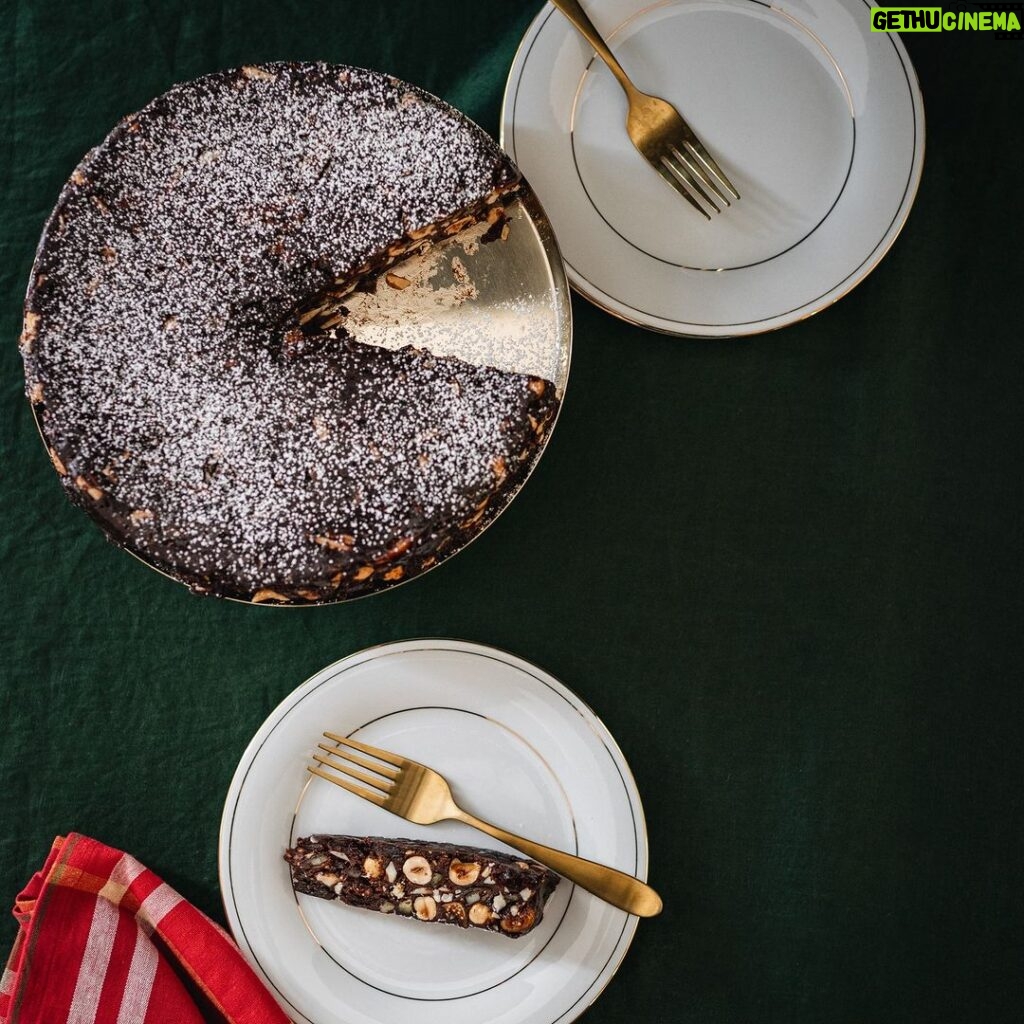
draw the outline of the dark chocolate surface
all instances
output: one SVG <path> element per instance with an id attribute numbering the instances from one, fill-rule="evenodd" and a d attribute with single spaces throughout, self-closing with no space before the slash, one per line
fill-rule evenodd
<path id="1" fill-rule="evenodd" d="M 65 489 L 119 544 L 199 591 L 259 601 L 319 601 L 355 596 L 398 582 L 434 565 L 472 536 L 507 502 L 558 408 L 549 382 L 409 349 L 386 351 L 339 336 L 288 347 L 283 332 L 296 308 L 326 287 L 372 263 L 379 253 L 516 185 L 518 174 L 491 139 L 456 111 L 420 90 L 374 72 L 316 64 L 276 64 L 218 73 L 176 87 L 118 125 L 73 173 L 43 234 L 28 294 L 22 348 L 29 396 Z"/>

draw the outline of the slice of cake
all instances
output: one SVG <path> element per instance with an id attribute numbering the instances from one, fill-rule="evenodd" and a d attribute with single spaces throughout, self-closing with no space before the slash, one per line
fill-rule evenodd
<path id="1" fill-rule="evenodd" d="M 274 64 L 217 73 L 177 86 L 119 124 L 74 172 L 44 230 L 29 286 L 21 344 L 28 392 L 46 445 L 68 495 L 94 518 L 115 542 L 197 591 L 258 602 L 313 603 L 359 596 L 413 577 L 461 547 L 507 503 L 530 468 L 557 414 L 559 397 L 552 381 L 408 347 L 396 351 L 357 342 L 344 331 L 344 299 L 414 253 L 482 221 L 498 245 L 508 226 L 503 206 L 519 186 L 519 174 L 492 140 L 453 108 L 411 86 L 375 72 L 317 64 Z"/>
<path id="2" fill-rule="evenodd" d="M 297 839 L 295 847 L 286 851 L 285 858 L 290 865 L 292 884 L 296 892 L 325 899 L 335 899 L 354 907 L 426 921 L 487 930 L 515 938 L 530 932 L 542 921 L 545 904 L 559 882 L 559 876 L 537 862 L 485 849 L 416 840 L 336 835 L 318 835 Z"/>

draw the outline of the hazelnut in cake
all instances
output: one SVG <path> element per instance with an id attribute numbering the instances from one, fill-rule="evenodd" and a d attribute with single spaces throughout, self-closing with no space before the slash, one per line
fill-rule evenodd
<path id="1" fill-rule="evenodd" d="M 337 835 L 317 835 L 297 839 L 295 847 L 286 851 L 294 891 L 386 914 L 494 932 L 516 939 L 534 929 L 541 922 L 546 902 L 560 881 L 559 876 L 539 863 L 491 850 L 417 840 Z"/>
<path id="2" fill-rule="evenodd" d="M 559 396 L 552 380 L 406 344 L 386 347 L 359 341 L 345 329 L 346 298 L 388 275 L 402 288 L 396 264 L 477 225 L 495 245 L 509 232 L 505 207 L 520 186 L 519 174 L 492 140 L 457 111 L 421 90 L 376 72 L 319 64 L 278 64 L 224 71 L 177 86 L 116 126 L 73 172 L 44 230 L 29 283 L 21 343 L 27 390 L 46 446 L 68 496 L 91 515 L 116 543 L 197 591 L 257 602 L 318 603 L 360 596 L 413 577 L 457 550 L 503 508 L 526 475 L 557 415 Z"/>

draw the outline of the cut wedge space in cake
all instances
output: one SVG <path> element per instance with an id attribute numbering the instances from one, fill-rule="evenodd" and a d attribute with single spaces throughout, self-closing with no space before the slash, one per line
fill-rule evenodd
<path id="1" fill-rule="evenodd" d="M 29 285 L 21 343 L 28 395 L 64 489 L 118 544 L 197 591 L 259 602 L 312 603 L 357 597 L 411 578 L 456 551 L 506 505 L 534 461 L 557 414 L 560 397 L 547 363 L 489 358 L 441 333 L 408 329 L 385 294 L 422 290 L 442 258 L 453 287 L 424 303 L 418 325 L 473 293 L 463 255 L 507 237 L 520 184 L 518 173 L 491 139 L 456 110 L 412 86 L 375 72 L 317 64 L 275 64 L 216 73 L 175 87 L 118 125 L 73 173 L 43 233 Z M 374 308 L 386 311 L 387 344 L 375 336 Z"/>

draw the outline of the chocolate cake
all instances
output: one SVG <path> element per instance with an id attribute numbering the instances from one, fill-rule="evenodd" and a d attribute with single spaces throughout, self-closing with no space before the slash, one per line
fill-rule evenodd
<path id="1" fill-rule="evenodd" d="M 298 892 L 386 914 L 491 931 L 515 938 L 532 930 L 541 922 L 545 905 L 560 877 L 541 864 L 491 850 L 415 840 L 333 835 L 319 835 L 296 839 L 296 846 L 284 853 L 291 870 L 292 886 Z"/>
<path id="2" fill-rule="evenodd" d="M 375 72 L 318 64 L 272 64 L 217 73 L 177 86 L 122 122 L 73 172 L 43 232 L 28 290 L 21 343 L 28 395 L 64 489 L 118 544 L 197 591 L 258 602 L 313 603 L 345 599 L 393 585 L 435 565 L 480 530 L 507 502 L 528 470 L 556 414 L 559 398 L 551 381 L 408 346 L 397 350 L 361 343 L 344 330 L 345 296 L 391 272 L 397 261 L 483 221 L 494 245 L 509 233 L 503 206 L 519 187 L 519 174 L 489 137 L 455 110 L 414 87 Z"/>

